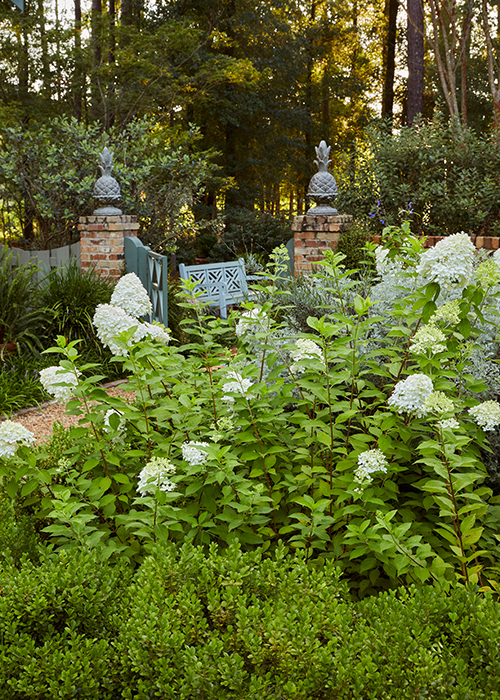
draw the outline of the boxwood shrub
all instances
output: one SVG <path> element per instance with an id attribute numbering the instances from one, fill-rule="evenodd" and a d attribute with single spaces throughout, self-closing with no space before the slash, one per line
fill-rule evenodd
<path id="1" fill-rule="evenodd" d="M 70 552 L 42 556 L 38 566 L 26 560 L 17 568 L 6 554 L 0 577 L 0 700 L 50 700 L 54 698 L 208 700 L 315 700 L 496 699 L 500 698 L 500 607 L 490 596 L 458 586 L 446 595 L 433 588 L 390 591 L 361 601 L 351 600 L 347 587 L 333 561 L 306 563 L 302 558 L 289 558 L 281 547 L 271 559 L 260 552 L 242 553 L 236 543 L 224 552 L 170 544 L 149 555 L 137 572 L 100 561 L 94 553 Z"/>

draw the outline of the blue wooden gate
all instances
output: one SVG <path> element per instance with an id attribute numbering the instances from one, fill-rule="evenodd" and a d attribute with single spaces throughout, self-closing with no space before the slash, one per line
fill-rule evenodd
<path id="1" fill-rule="evenodd" d="M 144 246 L 136 236 L 127 236 L 124 240 L 126 269 L 127 273 L 134 272 L 139 278 L 147 291 L 154 310 L 150 316 L 149 321 L 158 321 L 168 327 L 168 257 L 151 251 L 148 246 Z"/>

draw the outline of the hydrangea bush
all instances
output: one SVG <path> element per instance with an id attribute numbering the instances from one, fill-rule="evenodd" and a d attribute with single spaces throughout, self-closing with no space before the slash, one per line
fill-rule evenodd
<path id="1" fill-rule="evenodd" d="M 500 406 L 493 397 L 481 401 L 486 385 L 475 378 L 471 366 L 480 338 L 497 336 L 490 330 L 498 309 L 498 277 L 493 274 L 485 281 L 483 262 L 476 266 L 462 233 L 429 257 L 415 240 L 403 238 L 383 256 L 376 252 L 389 278 L 374 280 L 373 294 L 361 296 L 357 280 L 342 265 L 342 255 L 328 252 L 316 280 L 335 301 L 322 318 L 309 318 L 310 332 L 295 336 L 286 323 L 274 320 L 275 298 L 260 306 L 250 303 L 227 322 L 200 313 L 184 327 L 198 341 L 179 347 L 136 335 L 139 321 L 111 338 L 130 378 L 127 388 L 136 392 L 135 402 L 108 396 L 78 364 L 76 347 L 59 338 L 62 369 L 73 369 L 78 382 L 67 410 L 81 417 L 81 426 L 72 429 L 63 472 L 58 465 L 47 466 L 46 454 L 21 447 L 1 464 L 8 492 L 20 508 L 33 513 L 40 533 L 54 548 L 99 547 L 105 556 L 140 561 L 156 542 L 172 541 L 227 545 L 237 539 L 243 547 L 273 550 L 280 544 L 304 551 L 305 556 L 335 559 L 360 593 L 400 584 L 432 582 L 445 588 L 456 579 L 488 588 L 488 570 L 498 559 L 498 513 L 479 454 L 500 424 Z M 257 289 L 272 297 L 280 271 L 271 267 Z M 238 331 L 238 351 L 232 354 L 220 341 Z M 396 290 L 392 300 L 375 301 L 381 285 Z M 442 272 L 443 261 L 458 268 Z"/>

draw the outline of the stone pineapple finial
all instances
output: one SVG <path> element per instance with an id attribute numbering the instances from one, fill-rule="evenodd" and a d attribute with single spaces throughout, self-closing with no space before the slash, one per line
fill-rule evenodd
<path id="1" fill-rule="evenodd" d="M 315 201 L 316 206 L 308 210 L 307 214 L 312 215 L 335 215 L 339 212 L 329 205 L 337 195 L 337 187 L 336 182 L 332 174 L 328 172 L 328 166 L 330 162 L 329 155 L 331 148 L 324 140 L 315 148 L 317 159 L 313 162 L 318 166 L 318 171 L 310 180 L 307 196 Z"/>
<path id="2" fill-rule="evenodd" d="M 122 211 L 114 206 L 121 200 L 121 193 L 119 185 L 115 178 L 111 175 L 113 154 L 105 146 L 99 157 L 100 163 L 101 176 L 96 182 L 94 186 L 94 196 L 100 206 L 93 212 L 96 215 L 121 215 Z"/>

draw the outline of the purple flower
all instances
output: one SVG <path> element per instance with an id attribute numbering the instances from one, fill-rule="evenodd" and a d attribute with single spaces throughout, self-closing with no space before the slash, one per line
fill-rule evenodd
<path id="1" fill-rule="evenodd" d="M 385 224 L 385 219 L 380 219 L 381 223 L 384 224 Z"/>
<path id="2" fill-rule="evenodd" d="M 376 216 L 375 213 L 370 213 L 367 215 L 371 218 L 374 218 Z"/>

